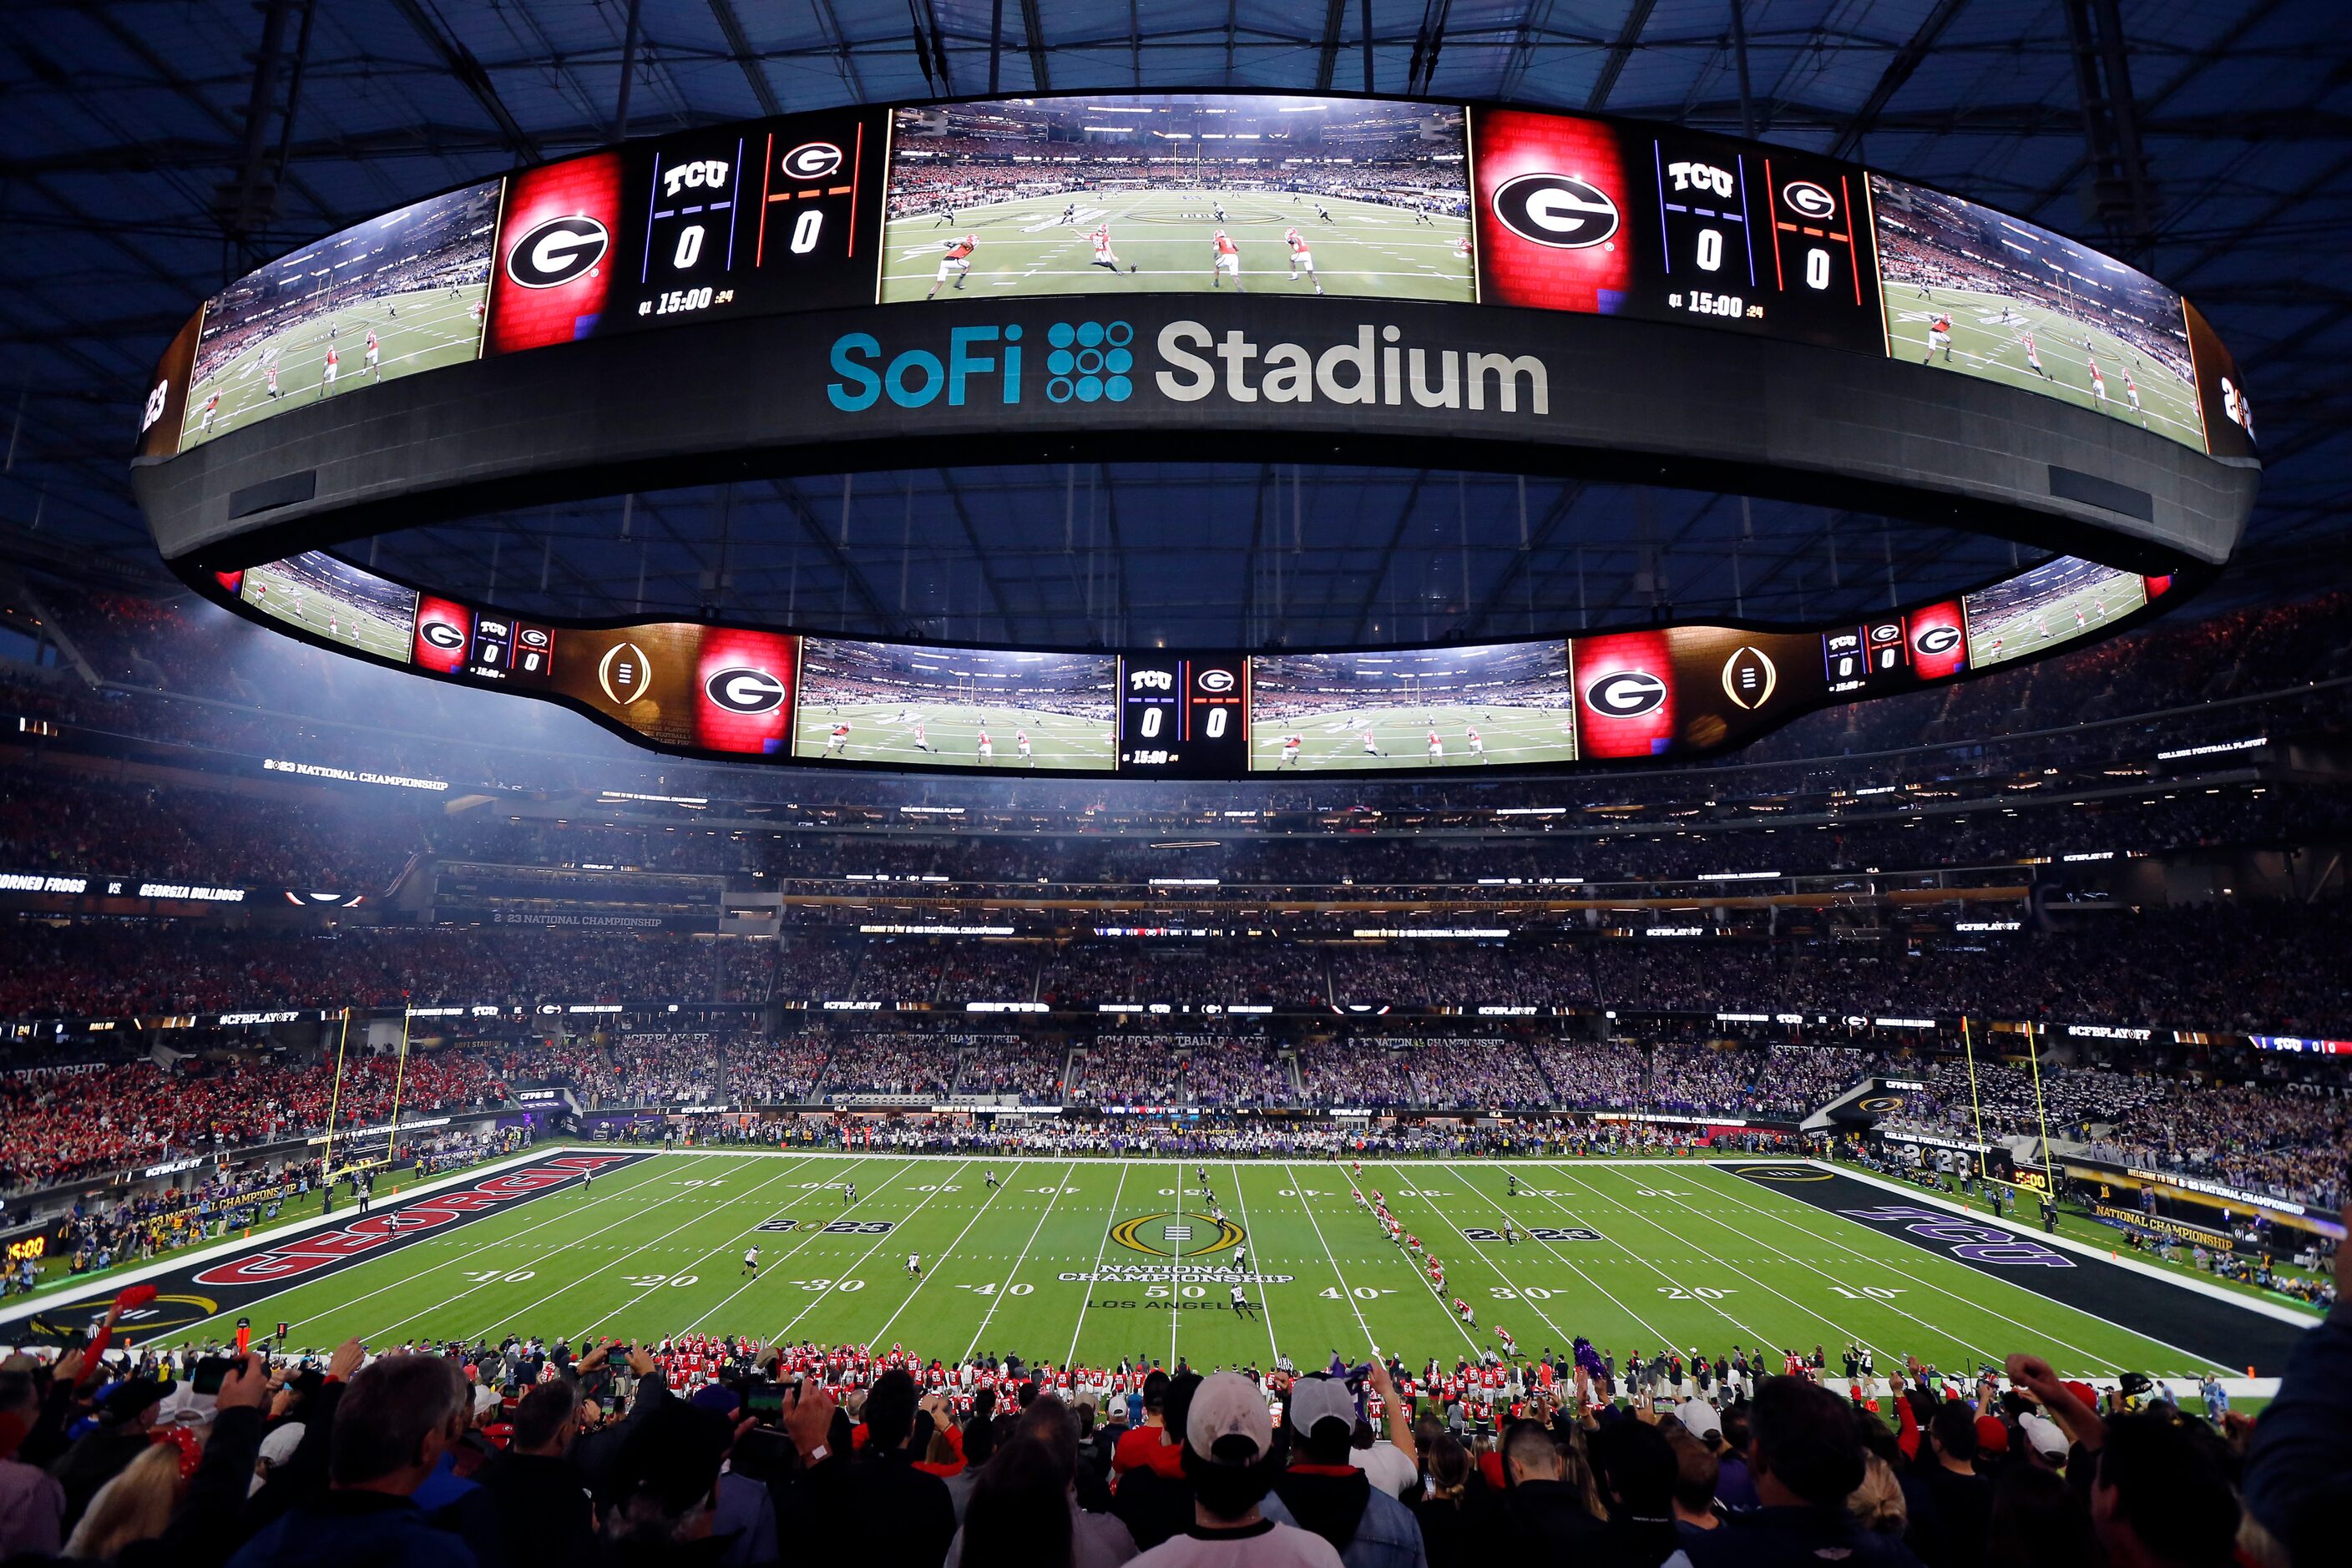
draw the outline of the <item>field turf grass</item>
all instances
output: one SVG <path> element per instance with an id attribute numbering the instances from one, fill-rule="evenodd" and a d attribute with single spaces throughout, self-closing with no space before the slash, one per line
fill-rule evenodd
<path id="1" fill-rule="evenodd" d="M 471 309 L 487 296 L 486 284 L 434 289 L 387 296 L 309 318 L 250 344 L 214 374 L 191 384 L 182 436 L 182 450 L 272 414 L 327 397 L 323 375 L 326 351 L 331 342 L 340 354 L 335 395 L 340 397 L 375 382 L 474 360 L 478 354 L 480 330 Z M 269 398 L 262 356 L 276 347 L 281 396 Z M 378 375 L 363 369 L 365 339 L 371 327 L 377 332 L 381 351 Z M 215 388 L 224 395 L 208 431 L 204 426 L 205 403 Z"/>
<path id="2" fill-rule="evenodd" d="M 1294 772 L 1428 767 L 1475 769 L 1488 764 L 1569 762 L 1576 757 L 1570 709 L 1554 710 L 1439 706 L 1328 712 L 1285 721 L 1253 719 L 1250 766 L 1253 772 Z M 1303 740 L 1297 763 L 1283 764 L 1281 741 L 1294 732 Z M 1444 747 L 1442 760 L 1431 762 L 1426 735 L 1433 724 Z M 1486 746 L 1485 762 L 1470 752 L 1465 731 L 1476 727 Z M 1366 753 L 1360 736 L 1369 725 L 1384 757 Z"/>
<path id="3" fill-rule="evenodd" d="M 1499 1323 L 1530 1353 L 1584 1334 L 1620 1359 L 1665 1347 L 1828 1347 L 1832 1366 L 1849 1340 L 1873 1347 L 1882 1373 L 1912 1354 L 1953 1373 L 2032 1350 L 2068 1375 L 2193 1374 L 2204 1360 L 1740 1176 L 1739 1165 L 1676 1162 L 1365 1163 L 1362 1179 L 1448 1268 L 1448 1293 L 1474 1305 L 1475 1328 L 1454 1319 L 1411 1257 L 1350 1201 L 1349 1171 L 1330 1162 L 1207 1163 L 1210 1184 L 1249 1255 L 1244 1275 L 1199 1186 L 1195 1163 L 684 1152 L 642 1158 L 583 1188 L 566 1186 L 300 1283 L 290 1283 L 155 1336 L 175 1342 L 226 1338 L 236 1316 L 291 1324 L 290 1347 L 323 1348 L 356 1334 L 372 1347 L 518 1332 L 650 1340 L 696 1330 L 795 1341 L 898 1344 L 925 1357 L 1012 1352 L 1054 1363 L 1184 1357 L 1196 1368 L 1268 1363 L 1278 1346 L 1303 1366 L 1378 1347 L 1416 1364 L 1491 1347 Z M 1471 1237 L 1507 1219 L 1523 1236 L 1516 1246 Z M 1237 1278 L 1258 1311 L 1237 1316 L 1229 1300 Z M 763 1260 L 755 1277 L 740 1262 L 754 1243 Z"/>
<path id="4" fill-rule="evenodd" d="M 2147 601 L 2144 578 L 2126 574 L 2079 590 L 2055 602 L 1994 619 L 1981 620 L 1971 615 L 1968 629 L 1969 667 L 1979 669 L 2038 652 L 2052 644 L 2099 632 L 2111 621 L 2142 606 Z"/>
<path id="5" fill-rule="evenodd" d="M 881 703 L 803 708 L 796 720 L 793 755 L 820 761 L 835 758 L 902 766 L 948 765 L 1109 772 L 1114 764 L 1114 740 L 1112 721 L 1022 710 L 912 707 L 924 724 L 929 752 L 915 747 L 912 724 L 898 721 L 910 704 Z M 845 719 L 853 726 L 845 752 L 829 754 L 826 747 L 833 726 Z M 1025 727 L 1031 737 L 1034 760 L 1025 762 L 1019 756 L 1013 732 Z M 983 723 L 989 731 L 993 755 L 984 764 L 978 756 L 977 735 Z"/>
<path id="6" fill-rule="evenodd" d="M 1931 287 L 1924 299 L 1918 284 L 1904 282 L 1882 287 L 1893 358 L 1917 365 L 1927 356 L 1927 325 L 1937 314 L 1949 312 L 1952 322 L 1951 363 L 1937 353 L 1931 368 L 1948 369 L 2060 398 L 2154 431 L 2202 451 L 2207 448 L 2194 387 L 2113 335 L 2039 304 L 1975 290 Z M 2029 368 L 2021 338 L 2032 331 L 2048 380 Z M 2087 367 L 2091 358 L 2097 360 L 2108 394 L 2104 406 L 2094 396 Z M 2135 415 L 2126 395 L 2124 372 L 2128 367 L 2138 386 L 2143 410 Z M 2086 336 L 2093 348 L 2087 355 L 2081 342 Z M 2004 313 L 2022 318 L 2022 322 L 2008 321 Z"/>
<path id="7" fill-rule="evenodd" d="M 978 237 L 971 268 L 960 291 L 951 278 L 939 297 L 983 298 L 1024 295 L 1166 293 L 1212 289 L 1213 234 L 1222 226 L 1238 247 L 1244 291 L 1312 296 L 1314 285 L 1305 275 L 1291 282 L 1286 231 L 1295 226 L 1309 240 L 1323 288 L 1329 295 L 1468 302 L 1475 297 L 1472 261 L 1455 252 L 1469 226 L 1464 216 L 1433 215 L 1423 223 L 1409 209 L 1341 198 L 1325 198 L 1332 222 L 1318 219 L 1312 197 L 1276 193 L 1234 193 L 1217 197 L 1200 190 L 1149 190 L 1058 195 L 958 210 L 952 226 L 928 213 L 890 221 L 885 228 L 881 301 L 922 300 L 936 280 L 943 241 L 968 233 Z M 1107 219 L 1121 271 L 1094 267 L 1090 232 Z M 1076 199 L 1076 221 L 1060 222 L 1064 207 Z M 1215 220 L 1213 200 L 1222 200 L 1227 221 Z"/>

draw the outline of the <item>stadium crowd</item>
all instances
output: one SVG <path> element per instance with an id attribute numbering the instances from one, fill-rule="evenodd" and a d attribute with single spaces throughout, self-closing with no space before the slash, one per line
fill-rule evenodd
<path id="1" fill-rule="evenodd" d="M 1829 1561 L 1890 1568 L 2012 1568 L 2020 1563 L 2210 1568 L 2234 1562 L 2307 1568 L 2337 1562 L 2344 1472 L 2352 1466 L 2352 1326 L 2340 1312 L 2309 1331 L 2259 1418 L 2234 1413 L 2218 1378 L 2183 1389 L 2132 1373 L 2101 1386 L 2063 1377 L 2034 1353 L 1950 1371 L 1864 1348 L 1662 1347 L 1620 1355 L 1588 1342 L 1411 1361 L 1393 1353 L 1203 1371 L 1144 1356 L 1074 1365 L 975 1346 L 952 1361 L 900 1346 L 774 1342 L 708 1329 L 641 1344 L 509 1334 L 278 1356 L 222 1346 L 113 1348 L 111 1314 L 96 1345 L 0 1362 L 0 1554 L 194 1568 L 262 1568 L 344 1561 L 427 1568 L 598 1563 L 730 1566 L 856 1559 L 896 1568 L 1032 1564 L 1044 1568 L 1466 1568 L 1495 1563 L 1596 1563 L 1616 1568 L 1760 1568 Z"/>

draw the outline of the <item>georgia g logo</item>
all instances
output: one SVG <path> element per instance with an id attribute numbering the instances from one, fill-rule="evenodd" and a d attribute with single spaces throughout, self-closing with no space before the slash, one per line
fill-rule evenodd
<path id="1" fill-rule="evenodd" d="M 559 287 L 589 273 L 604 257 L 610 244 L 606 226 L 592 217 L 577 215 L 551 217 L 526 232 L 509 252 L 507 274 L 517 286 L 535 289 Z"/>
<path id="2" fill-rule="evenodd" d="M 420 626 L 418 634 L 421 639 L 428 645 L 442 651 L 454 653 L 462 650 L 466 644 L 466 635 L 457 626 L 446 621 L 436 620 L 427 622 Z"/>
<path id="3" fill-rule="evenodd" d="M 832 174 L 841 166 L 845 156 L 841 147 L 827 142 L 812 142 L 794 147 L 781 157 L 780 165 L 782 172 L 796 180 L 819 180 Z"/>
<path id="4" fill-rule="evenodd" d="M 1923 655 L 1937 656 L 1949 652 L 1961 642 L 1961 634 L 1958 629 L 1948 624 L 1940 624 L 1923 628 L 1915 638 L 1915 646 Z"/>
<path id="5" fill-rule="evenodd" d="M 782 679 L 766 670 L 747 667 L 735 667 L 714 671 L 704 682 L 705 694 L 713 704 L 732 713 L 752 716 L 772 712 L 782 707 L 790 695 Z"/>
<path id="6" fill-rule="evenodd" d="M 1492 195 L 1492 208 L 1497 219 L 1515 235 L 1537 244 L 1558 248 L 1588 248 L 1612 240 L 1620 226 L 1620 213 L 1614 201 L 1599 187 L 1575 175 L 1549 173 L 1521 174 L 1501 184 Z"/>
<path id="7" fill-rule="evenodd" d="M 1627 719 L 1637 718 L 1654 711 L 1663 705 L 1668 694 L 1667 683 L 1656 674 L 1641 670 L 1622 670 L 1598 678 L 1586 688 L 1585 701 L 1597 713 L 1609 718 Z"/>
<path id="8" fill-rule="evenodd" d="M 1202 671 L 1197 678 L 1197 684 L 1202 690 L 1212 693 L 1223 693 L 1233 690 L 1237 681 L 1232 670 L 1220 668 L 1212 668 Z"/>
<path id="9" fill-rule="evenodd" d="M 1783 186 L 1782 196 L 1789 207 L 1800 216 L 1823 222 L 1831 220 L 1837 212 L 1837 199 L 1822 186 L 1811 181 L 1792 180 Z"/>

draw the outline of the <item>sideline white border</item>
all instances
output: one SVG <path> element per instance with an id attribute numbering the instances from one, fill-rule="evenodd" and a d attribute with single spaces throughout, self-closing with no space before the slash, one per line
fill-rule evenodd
<path id="1" fill-rule="evenodd" d="M 2125 1256 L 2120 1247 L 2104 1252 L 2088 1243 L 2006 1221 L 1992 1221 L 1985 1211 L 1969 1208 L 1927 1191 L 1816 1159 L 1779 1163 L 1808 1164 L 1834 1174 L 1844 1175 L 1916 1201 L 1926 1202 L 1957 1215 L 2003 1226 L 2027 1239 L 2098 1260 L 2152 1279 L 2305 1329 L 2314 1328 L 2324 1321 L 2324 1313 L 2303 1311 Z"/>
<path id="2" fill-rule="evenodd" d="M 21 1305 L 0 1313 L 0 1343 L 7 1343 L 7 1331 L 24 1319 L 99 1300 L 110 1300 L 128 1287 L 226 1256 L 263 1250 L 285 1238 L 315 1230 L 342 1226 L 362 1215 L 349 1207 L 336 1214 L 310 1215 L 216 1242 L 206 1247 L 173 1252 L 152 1262 L 127 1271 L 110 1273 L 83 1286 L 20 1299 Z M 427 1180 L 380 1200 L 379 1208 L 405 1204 L 412 1199 L 491 1178 L 520 1167 L 567 1154 L 604 1152 L 603 1146 L 567 1144 L 472 1166 L 449 1176 Z M 659 1157 L 660 1149 L 632 1150 L 631 1146 L 614 1145 L 614 1152 L 637 1152 Z"/>

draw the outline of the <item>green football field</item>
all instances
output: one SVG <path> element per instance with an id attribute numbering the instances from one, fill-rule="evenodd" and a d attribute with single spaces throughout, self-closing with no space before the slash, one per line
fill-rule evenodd
<path id="1" fill-rule="evenodd" d="M 881 301 L 923 300 L 937 280 L 943 241 L 966 233 L 978 236 L 971 268 L 959 292 L 952 279 L 939 290 L 941 297 L 1182 292 L 1213 289 L 1213 235 L 1222 226 L 1238 247 L 1244 291 L 1312 295 L 1314 285 L 1306 276 L 1291 280 L 1286 231 L 1295 226 L 1309 242 L 1324 290 L 1340 296 L 1468 301 L 1475 298 L 1474 262 L 1457 250 L 1469 227 L 1464 216 L 1432 215 L 1423 222 L 1409 209 L 1338 197 L 1322 199 L 1331 221 L 1318 217 L 1315 197 L 1273 193 L 1141 190 L 1054 195 L 959 210 L 951 226 L 931 213 L 891 220 L 885 227 Z M 1108 220 L 1119 272 L 1094 266 L 1090 232 Z M 1076 221 L 1061 222 L 1064 207 L 1076 201 Z M 1220 201 L 1227 218 L 1215 218 Z"/>
<path id="2" fill-rule="evenodd" d="M 2034 653 L 2053 643 L 2097 633 L 2109 622 L 2146 605 L 2146 581 L 2137 574 L 2122 574 L 2079 590 L 2055 602 L 2013 612 L 1997 619 L 1982 619 L 1971 614 L 1967 624 L 1970 668 L 1979 668 Z"/>
<path id="3" fill-rule="evenodd" d="M 1780 1181 L 1830 1182 L 1808 1166 L 1680 1162 L 1365 1163 L 1360 1179 L 1449 1270 L 1444 1300 L 1351 1199 L 1349 1171 L 1332 1162 L 1210 1163 L 1204 1168 L 1223 1219 L 1212 1215 L 1193 1163 L 689 1152 L 646 1156 L 582 1187 L 561 1187 L 304 1283 L 270 1284 L 227 1306 L 166 1281 L 164 1300 L 218 1310 L 147 1336 L 178 1342 L 226 1337 L 238 1314 L 263 1334 L 284 1321 L 291 1348 L 525 1334 L 650 1340 L 696 1330 L 800 1342 L 899 1344 L 925 1358 L 1013 1352 L 1032 1360 L 1101 1364 L 1127 1354 L 1210 1367 L 1267 1363 L 1278 1348 L 1303 1366 L 1378 1349 L 1417 1363 L 1492 1348 L 1499 1324 L 1530 1354 L 1584 1334 L 1620 1361 L 1664 1347 L 1811 1349 L 1867 1344 L 1883 1372 L 1908 1355 L 1962 1374 L 2021 1349 L 2042 1354 L 2067 1375 L 2195 1374 L 2208 1361 L 1800 1199 Z M 1229 1298 L 1238 1280 L 1255 1310 L 1236 1314 Z M 1866 1201 L 1903 1205 L 1904 1193 L 1872 1187 Z M 2134 1289 L 2185 1296 L 2178 1286 L 2135 1279 Z M 1448 1310 L 1454 1295 L 1473 1306 L 1475 1326 Z M 761 1250 L 756 1275 L 741 1264 L 751 1245 Z"/>
<path id="4" fill-rule="evenodd" d="M 946 765 L 1110 771 L 1115 760 L 1112 721 L 1024 710 L 928 709 L 896 703 L 803 707 L 796 719 L 793 755 L 803 758 L 885 763 L 898 766 Z M 844 720 L 852 725 L 845 749 L 828 750 L 832 728 Z M 910 710 L 923 721 L 927 751 L 915 745 L 913 723 L 900 721 Z M 1030 735 L 1034 756 L 1026 762 L 1020 756 L 1014 732 L 1024 728 Z M 984 762 L 978 755 L 978 733 L 983 726 L 989 733 L 993 754 Z"/>
<path id="5" fill-rule="evenodd" d="M 340 353 L 335 396 L 390 378 L 471 361 L 478 356 L 481 330 L 472 310 L 487 297 L 486 284 L 391 295 L 310 318 L 247 345 L 218 370 L 190 385 L 181 445 L 186 448 L 277 412 L 326 397 L 323 372 L 326 353 L 331 342 Z M 377 332 L 381 351 L 378 373 L 363 369 L 365 338 L 371 327 Z M 281 396 L 272 400 L 268 394 L 266 364 L 274 349 Z M 207 426 L 205 404 L 216 389 L 222 400 Z"/>
<path id="6" fill-rule="evenodd" d="M 1952 322 L 1951 363 L 1938 353 L 1932 367 L 1950 369 L 2088 406 L 2182 442 L 2201 452 L 2207 448 L 2194 386 L 2106 331 L 2039 305 L 1979 291 L 1946 288 L 1923 289 L 1906 281 L 1883 286 L 1892 356 L 1916 364 L 1927 358 L 1927 326 L 1937 314 L 1949 313 Z M 2034 374 L 2028 364 L 2021 337 L 2030 331 L 2048 378 Z M 2095 357 L 2107 388 L 2104 405 L 2095 396 L 2087 366 Z M 2129 369 L 2137 384 L 2143 409 L 2135 414 L 2126 395 L 2124 370 Z"/>
<path id="7" fill-rule="evenodd" d="M 1423 708 L 1341 710 L 1287 720 L 1253 719 L 1250 765 L 1253 772 L 1300 772 L 1411 767 L 1475 768 L 1490 764 L 1568 762 L 1575 759 L 1572 711 L 1565 707 L 1556 710 L 1443 706 Z M 1294 732 L 1302 742 L 1297 763 L 1285 764 L 1281 742 Z M 1438 730 L 1444 754 L 1433 763 L 1426 738 L 1433 725 Z M 1485 748 L 1483 759 L 1470 750 L 1467 731 L 1477 729 Z M 1381 755 L 1366 752 L 1361 736 L 1369 726 Z"/>

